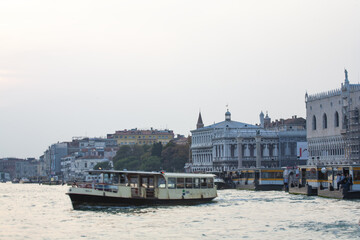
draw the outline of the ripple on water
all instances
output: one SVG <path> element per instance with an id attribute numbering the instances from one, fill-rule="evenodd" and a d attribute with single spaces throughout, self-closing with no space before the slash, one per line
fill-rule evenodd
<path id="1" fill-rule="evenodd" d="M 0 210 L 1 214 L 0 223 L 0 239 L 69 239 L 69 232 L 75 238 L 108 239 L 122 238 L 127 239 L 241 239 L 286 239 L 290 236 L 294 239 L 353 239 L 360 236 L 360 230 L 358 224 L 360 213 L 359 201 L 339 201 L 299 195 L 292 195 L 280 192 L 261 192 L 230 190 L 218 191 L 219 197 L 211 203 L 192 206 L 126 207 L 85 207 L 79 210 L 73 210 L 70 200 L 65 194 L 67 188 L 54 186 L 50 187 L 38 185 L 28 186 L 6 185 L 0 185 L 0 192 L 6 192 L 6 197 L 1 198 Z M 23 203 L 24 196 L 32 198 L 26 198 L 27 204 Z"/>

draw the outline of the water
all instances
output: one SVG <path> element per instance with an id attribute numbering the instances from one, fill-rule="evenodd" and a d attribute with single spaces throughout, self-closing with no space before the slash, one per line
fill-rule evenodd
<path id="1" fill-rule="evenodd" d="M 191 206 L 141 207 L 117 207 L 89 208 L 81 210 L 73 210 L 69 197 L 65 194 L 68 186 L 50 186 L 31 184 L 22 184 L 0 183 L 0 239 L 290 239 L 360 239 L 360 200 L 353 201 L 337 200 L 288 194 L 281 192 L 261 192 L 230 190 L 217 191 L 219 196 L 213 203 Z"/>

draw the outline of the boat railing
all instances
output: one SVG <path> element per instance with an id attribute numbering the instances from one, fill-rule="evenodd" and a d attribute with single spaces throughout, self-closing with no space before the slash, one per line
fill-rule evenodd
<path id="1" fill-rule="evenodd" d="M 97 183 L 85 182 L 81 182 L 79 183 L 73 183 L 72 187 L 80 188 L 84 188 L 97 190 L 109 192 L 114 192 L 114 193 L 118 192 L 118 185 L 111 184 L 107 183 Z"/>

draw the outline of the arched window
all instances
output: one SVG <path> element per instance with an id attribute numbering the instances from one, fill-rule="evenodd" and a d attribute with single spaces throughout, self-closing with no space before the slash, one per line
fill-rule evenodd
<path id="1" fill-rule="evenodd" d="M 324 112 L 323 117 L 323 129 L 327 129 L 327 116 Z"/>
<path id="2" fill-rule="evenodd" d="M 312 125 L 312 130 L 316 130 L 316 118 L 317 117 L 313 116 Z"/>
<path id="3" fill-rule="evenodd" d="M 335 127 L 339 127 L 339 115 L 337 111 L 335 113 L 334 119 L 334 123 Z"/>
<path id="4" fill-rule="evenodd" d="M 354 123 L 357 123 L 355 124 L 359 123 L 359 112 L 358 108 L 355 108 L 354 115 L 353 120 L 354 118 Z"/>

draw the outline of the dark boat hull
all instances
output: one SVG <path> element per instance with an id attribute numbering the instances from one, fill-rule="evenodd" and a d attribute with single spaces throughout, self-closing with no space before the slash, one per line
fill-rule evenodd
<path id="1" fill-rule="evenodd" d="M 177 199 L 165 200 L 154 198 L 126 198 L 103 196 L 91 195 L 81 194 L 67 193 L 72 201 L 73 208 L 75 209 L 79 208 L 83 206 L 131 206 L 154 205 L 193 205 L 197 204 L 206 203 L 211 201 L 215 198 L 188 199 Z"/>
<path id="2" fill-rule="evenodd" d="M 343 199 L 360 199 L 360 191 L 348 191 L 344 189 L 336 190 L 322 189 L 318 188 L 318 196 L 330 198 Z"/>
<path id="3" fill-rule="evenodd" d="M 291 187 L 293 186 L 289 186 L 289 193 L 292 194 L 298 194 L 310 196 L 316 196 L 318 194 L 317 189 L 318 188 L 313 188 L 309 185 L 304 185 L 306 186 L 300 186 L 302 187 L 297 186 Z"/>
<path id="4" fill-rule="evenodd" d="M 246 190 L 263 191 L 282 191 L 283 189 L 283 185 L 269 184 L 262 184 L 264 185 L 258 184 L 238 184 L 236 187 L 236 189 L 241 190 Z"/>

